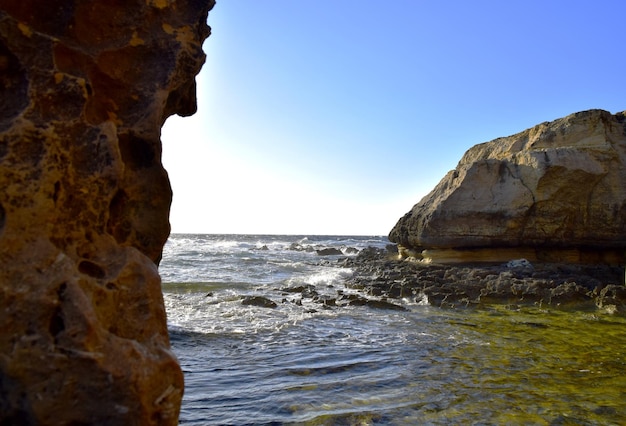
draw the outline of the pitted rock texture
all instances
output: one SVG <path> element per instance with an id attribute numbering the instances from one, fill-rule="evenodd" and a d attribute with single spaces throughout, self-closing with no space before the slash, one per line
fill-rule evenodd
<path id="1" fill-rule="evenodd" d="M 446 261 L 500 261 L 522 257 L 534 260 L 592 263 L 623 263 L 626 246 L 626 118 L 624 113 L 613 114 L 600 110 L 590 110 L 541 124 L 518 134 L 477 145 L 468 150 L 455 169 L 447 174 L 438 185 L 395 225 L 388 238 L 402 246 L 400 251 Z"/>
<path id="2" fill-rule="evenodd" d="M 91 0 L 0 0 L 0 261 L 0 424 L 51 424 L 146 425 L 177 424 L 183 389 L 183 376 L 175 356 L 170 351 L 165 312 L 157 267 L 169 230 L 170 183 L 161 162 L 160 128 L 171 114 L 188 115 L 195 112 L 195 78 L 205 59 L 201 44 L 211 32 L 205 21 L 214 0 L 139 0 L 113 1 Z"/>

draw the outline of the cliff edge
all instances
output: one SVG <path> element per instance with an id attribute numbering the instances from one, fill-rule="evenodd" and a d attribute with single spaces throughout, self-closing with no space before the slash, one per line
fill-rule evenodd
<path id="1" fill-rule="evenodd" d="M 195 78 L 205 59 L 201 44 L 210 32 L 205 20 L 214 0 L 129 0 L 122 2 L 90 0 L 0 0 L 0 237 L 0 325 L 0 424 L 75 424 L 126 425 L 177 424 L 183 389 L 183 376 L 175 356 L 171 354 L 157 264 L 169 232 L 170 184 L 161 163 L 160 128 L 170 114 L 191 115 L 196 109 Z"/>
<path id="2" fill-rule="evenodd" d="M 626 247 L 626 117 L 624 112 L 614 114 L 601 110 L 591 110 L 573 114 L 555 121 L 543 123 L 517 134 L 474 146 L 467 151 L 454 170 L 448 173 L 436 187 L 399 220 L 390 233 L 389 239 L 399 244 L 401 253 L 443 262 L 502 261 L 523 258 L 533 261 L 584 263 L 623 264 Z"/>

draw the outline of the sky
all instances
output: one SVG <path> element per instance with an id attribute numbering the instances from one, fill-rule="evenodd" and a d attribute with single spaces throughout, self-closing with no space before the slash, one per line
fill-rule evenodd
<path id="1" fill-rule="evenodd" d="M 219 0 L 207 19 L 213 33 L 203 45 L 208 59 L 197 78 L 198 112 L 190 118 L 170 117 L 162 130 L 163 163 L 170 177 L 174 195 L 170 218 L 173 233 L 293 234 L 304 235 L 387 235 L 398 219 L 431 190 L 473 145 L 517 133 L 540 123 L 596 107 L 615 113 L 626 109 L 626 64 L 624 23 L 626 0 L 510 0 L 431 0 L 339 0 L 327 1 L 275 0 Z"/>

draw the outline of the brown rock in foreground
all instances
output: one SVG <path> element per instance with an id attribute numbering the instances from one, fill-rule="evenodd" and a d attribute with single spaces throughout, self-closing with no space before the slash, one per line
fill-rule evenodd
<path id="1" fill-rule="evenodd" d="M 160 127 L 171 114 L 189 115 L 195 112 L 195 77 L 205 59 L 200 45 L 210 32 L 205 20 L 213 1 L 128 0 L 123 2 L 88 0 L 0 0 L 0 235 L 0 424 L 96 424 L 101 425 L 176 424 L 183 390 L 183 377 L 175 356 L 170 352 L 164 307 L 156 265 L 169 232 L 168 218 L 171 194 L 168 178 L 161 164 Z"/>
<path id="2" fill-rule="evenodd" d="M 600 110 L 590 110 L 541 124 L 518 134 L 477 145 L 467 151 L 455 170 L 449 172 L 435 188 L 398 221 L 389 236 L 390 240 L 399 244 L 402 251 L 441 261 L 503 261 L 523 257 L 532 261 L 623 264 L 626 247 L 626 116 L 622 113 L 614 114 Z"/>

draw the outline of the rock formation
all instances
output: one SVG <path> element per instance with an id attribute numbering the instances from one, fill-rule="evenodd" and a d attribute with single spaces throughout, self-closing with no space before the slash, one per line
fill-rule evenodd
<path id="1" fill-rule="evenodd" d="M 195 76 L 205 60 L 201 42 L 210 34 L 205 20 L 214 0 L 138 0 L 114 1 L 88 0 L 0 0 L 0 235 L 0 424 L 96 424 L 100 425 L 177 424 L 184 381 L 177 360 L 171 352 L 157 266 L 169 229 L 168 218 L 171 194 L 168 178 L 161 164 L 160 127 L 171 114 L 189 115 L 195 112 Z"/>
<path id="2" fill-rule="evenodd" d="M 532 264 L 526 260 L 520 259 L 503 263 L 444 264 L 423 262 L 405 261 L 384 250 L 372 247 L 342 261 L 341 265 L 350 268 L 352 273 L 346 280 L 346 286 L 386 300 L 408 300 L 416 303 L 448 308 L 463 307 L 485 307 L 496 304 L 503 305 L 511 309 L 517 309 L 524 306 L 547 307 L 554 309 L 596 311 L 613 314 L 626 312 L 626 287 L 623 283 L 624 273 L 622 268 L 608 265 L 593 265 L 550 263 Z"/>
<path id="3" fill-rule="evenodd" d="M 611 114 L 601 110 L 590 110 L 538 125 L 515 135 L 476 145 L 465 153 L 455 170 L 449 172 L 435 188 L 398 221 L 389 236 L 390 240 L 399 244 L 401 252 L 442 261 L 504 261 L 521 257 L 534 261 L 550 261 L 622 264 L 626 248 L 626 113 Z"/>

